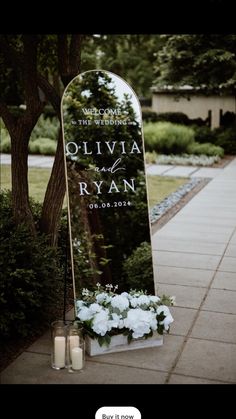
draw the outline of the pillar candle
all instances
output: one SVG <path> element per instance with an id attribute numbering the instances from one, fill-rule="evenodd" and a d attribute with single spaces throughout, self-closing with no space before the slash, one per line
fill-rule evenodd
<path id="1" fill-rule="evenodd" d="M 56 336 L 54 342 L 54 363 L 56 368 L 64 368 L 65 366 L 65 350 L 66 344 L 65 337 L 63 336 Z"/>
<path id="2" fill-rule="evenodd" d="M 79 347 L 79 336 L 77 335 L 71 335 L 70 337 L 69 335 L 69 339 L 70 355 L 71 360 L 72 358 L 72 349 L 76 347 Z"/>
<path id="3" fill-rule="evenodd" d="M 79 370 L 83 368 L 83 351 L 80 347 L 76 347 L 72 349 L 72 369 L 77 370 Z"/>

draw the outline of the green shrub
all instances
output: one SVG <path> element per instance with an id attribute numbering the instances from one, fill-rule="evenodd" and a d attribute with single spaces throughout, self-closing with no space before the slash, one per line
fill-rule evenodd
<path id="1" fill-rule="evenodd" d="M 156 112 L 151 109 L 147 108 L 142 108 L 142 120 L 145 122 L 157 122 L 158 120 L 158 113 Z"/>
<path id="2" fill-rule="evenodd" d="M 188 146 L 187 151 L 190 154 L 202 155 L 211 156 L 216 156 L 223 157 L 224 155 L 224 149 L 221 147 L 214 145 L 210 143 L 206 143 L 202 144 L 195 142 Z"/>
<path id="3" fill-rule="evenodd" d="M 9 134 L 1 118 L 0 119 L 0 152 L 5 153 L 9 153 L 11 150 L 11 143 Z"/>
<path id="4" fill-rule="evenodd" d="M 137 248 L 136 248 L 123 264 L 123 268 L 124 276 L 126 277 L 126 281 L 129 288 L 140 290 L 145 290 L 150 293 L 153 293 L 153 276 L 152 253 L 151 246 L 148 242 L 144 242 Z"/>
<path id="5" fill-rule="evenodd" d="M 1 272 L 0 285 L 0 337 L 19 336 L 25 336 L 34 334 L 36 330 L 44 324 L 48 324 L 54 318 L 57 307 L 63 307 L 63 270 L 59 263 L 60 255 L 56 249 L 48 246 L 46 237 L 39 234 L 33 237 L 24 225 L 15 226 L 12 218 L 11 201 L 11 196 L 9 192 L 1 192 L 0 197 L 0 204 L 1 208 L 0 219 L 0 233 L 1 237 L 0 254 L 0 268 Z M 39 203 L 33 206 L 34 215 L 37 223 L 37 215 L 39 211 Z"/>
<path id="6" fill-rule="evenodd" d="M 204 120 L 203 119 L 199 117 L 200 118 L 197 118 L 189 119 L 189 124 L 187 125 L 193 126 L 193 125 L 201 127 L 204 126 L 209 126 L 210 120 L 209 122 L 209 118 L 208 118 Z"/>
<path id="7" fill-rule="evenodd" d="M 223 131 L 218 133 L 216 144 L 224 149 L 225 154 L 232 154 L 232 155 L 236 154 L 236 127 L 234 126 L 231 127 Z"/>
<path id="8" fill-rule="evenodd" d="M 146 152 L 145 155 L 145 160 L 146 164 L 155 164 L 157 159 L 157 155 L 156 152 L 152 151 L 154 152 Z"/>
<path id="9" fill-rule="evenodd" d="M 39 138 L 48 138 L 55 141 L 57 140 L 57 136 L 59 127 L 59 122 L 57 118 L 56 117 L 52 118 L 47 118 L 46 119 L 44 115 L 41 115 L 36 124 L 31 134 L 31 141 L 35 141 Z"/>
<path id="10" fill-rule="evenodd" d="M 191 122 L 187 115 L 181 112 L 168 112 L 158 113 L 148 108 L 143 108 L 142 111 L 142 117 L 143 121 L 148 122 L 169 122 L 177 124 L 185 125 L 189 125 Z"/>
<path id="11" fill-rule="evenodd" d="M 170 154 L 176 154 L 186 152 L 187 148 L 194 140 L 194 133 L 193 129 L 185 126 L 174 124 L 167 122 L 161 122 L 157 123 L 148 123 L 144 125 L 144 135 L 146 150 L 149 151 L 155 151 L 159 153 Z"/>
<path id="12" fill-rule="evenodd" d="M 227 128 L 231 126 L 236 124 L 236 114 L 233 112 L 226 111 L 223 115 L 222 115 L 220 123 L 221 126 Z"/>
<path id="13" fill-rule="evenodd" d="M 55 141 L 49 138 L 38 138 L 37 140 L 29 142 L 29 152 L 32 154 L 53 155 L 55 155 L 57 144 Z"/>
<path id="14" fill-rule="evenodd" d="M 195 137 L 195 141 L 199 143 L 210 143 L 215 144 L 217 140 L 217 133 L 215 130 L 211 130 L 209 127 L 205 126 L 200 127 L 198 126 L 194 126 L 193 129 L 194 129 Z"/>
<path id="15" fill-rule="evenodd" d="M 2 137 L 0 143 L 0 152 L 5 153 L 10 153 L 11 151 L 11 143 L 9 135 L 2 135 Z"/>
<path id="16" fill-rule="evenodd" d="M 53 155 L 55 155 L 57 144 L 55 141 L 49 138 L 38 138 L 37 140 L 33 141 L 30 140 L 29 145 L 29 153 L 32 154 Z M 2 138 L 0 146 L 0 151 L 3 153 L 10 153 L 11 151 L 11 146 L 10 137 L 6 136 Z"/>
<path id="17" fill-rule="evenodd" d="M 189 125 L 190 121 L 187 115 L 181 112 L 167 112 L 163 113 L 158 113 L 158 117 L 157 121 L 164 122 L 170 122 L 175 124 L 188 125 Z"/>

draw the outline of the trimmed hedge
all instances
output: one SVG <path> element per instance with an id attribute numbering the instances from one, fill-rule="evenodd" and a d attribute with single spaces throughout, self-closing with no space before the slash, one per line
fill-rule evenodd
<path id="1" fill-rule="evenodd" d="M 142 117 L 144 122 L 168 122 L 189 126 L 194 124 L 197 126 L 204 126 L 208 123 L 208 119 L 204 120 L 201 118 L 190 119 L 187 115 L 181 112 L 168 112 L 158 113 L 154 111 L 150 108 L 142 108 Z"/>

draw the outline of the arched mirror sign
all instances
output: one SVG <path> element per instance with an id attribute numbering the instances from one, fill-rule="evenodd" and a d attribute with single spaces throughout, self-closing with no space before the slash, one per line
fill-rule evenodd
<path id="1" fill-rule="evenodd" d="M 93 70 L 81 74 L 74 78 L 65 90 L 62 101 L 62 111 L 68 203 L 68 209 L 72 262 L 72 268 L 75 296 L 85 287 L 90 288 L 98 283 L 117 285 L 120 292 L 132 289 L 143 289 L 143 281 L 148 282 L 148 292 L 154 293 L 153 271 L 150 241 L 150 228 L 146 185 L 141 112 L 139 102 L 134 92 L 128 84 L 118 76 L 110 72 Z"/>

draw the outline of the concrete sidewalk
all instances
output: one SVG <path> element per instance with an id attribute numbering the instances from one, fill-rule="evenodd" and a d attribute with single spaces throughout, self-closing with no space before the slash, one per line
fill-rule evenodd
<path id="1" fill-rule="evenodd" d="M 1 383 L 14 383 L 44 384 L 48 383 L 107 384 L 203 384 L 236 383 L 236 214 L 236 158 L 219 173 L 163 227 L 154 234 L 152 238 L 156 288 L 158 294 L 164 293 L 176 296 L 177 305 L 171 309 L 174 319 L 170 334 L 164 336 L 164 343 L 162 347 L 130 351 L 87 358 L 86 366 L 83 372 L 71 374 L 66 370 L 56 371 L 50 367 L 50 336 L 49 332 L 33 344 L 1 373 Z"/>
<path id="2" fill-rule="evenodd" d="M 31 155 L 30 155 L 28 157 L 28 167 L 34 167 L 51 168 L 53 164 L 54 160 L 54 156 Z M 11 165 L 11 154 L 1 154 L 0 161 L 1 164 L 6 165 Z"/>
<path id="3" fill-rule="evenodd" d="M 184 177 L 209 178 L 213 178 L 217 176 L 222 173 L 224 169 L 222 168 L 200 167 L 194 166 L 166 165 L 152 164 L 147 166 L 146 173 L 149 175 L 170 176 L 179 177 Z"/>
<path id="4" fill-rule="evenodd" d="M 219 174 L 224 170 L 221 168 L 208 168 L 193 166 L 181 166 L 152 164 L 147 166 L 146 172 L 150 175 L 170 176 L 179 177 L 204 177 L 213 178 Z M 54 156 L 30 155 L 28 157 L 28 167 L 37 167 L 48 168 L 52 167 L 54 160 Z M 1 164 L 11 165 L 11 154 L 1 154 Z"/>

